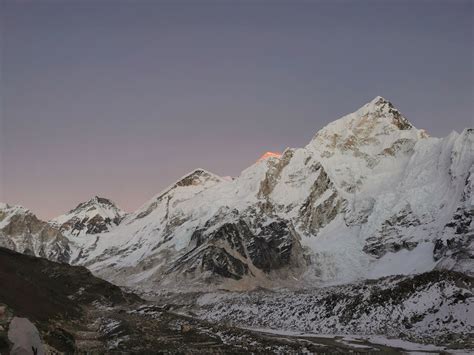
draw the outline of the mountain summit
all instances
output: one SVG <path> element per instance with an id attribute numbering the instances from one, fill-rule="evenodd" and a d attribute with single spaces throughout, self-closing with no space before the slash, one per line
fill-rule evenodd
<path id="1" fill-rule="evenodd" d="M 319 151 L 324 155 L 332 154 L 336 149 L 343 152 L 351 151 L 357 154 L 362 151 L 371 154 L 379 154 L 383 149 L 388 148 L 396 142 L 402 142 L 402 140 L 408 140 L 415 141 L 421 138 L 427 138 L 425 130 L 419 130 L 413 125 L 387 100 L 379 96 L 366 104 L 356 111 L 328 124 L 317 133 L 313 139 L 312 144 L 315 150 Z"/>
<path id="2" fill-rule="evenodd" d="M 377 113 L 381 116 L 378 117 L 391 118 L 391 122 L 389 122 L 398 128 L 398 129 L 405 130 L 413 128 L 413 125 L 395 108 L 391 102 L 380 96 L 377 96 L 370 102 L 366 105 L 368 112 L 372 112 Z"/>
<path id="3" fill-rule="evenodd" d="M 103 197 L 95 196 L 87 201 L 81 203 L 76 207 L 65 214 L 57 217 L 51 220 L 50 223 L 58 227 L 63 233 L 75 236 L 100 233 L 107 231 L 119 224 L 125 215 L 125 212 L 115 205 L 116 204 L 109 199 Z"/>

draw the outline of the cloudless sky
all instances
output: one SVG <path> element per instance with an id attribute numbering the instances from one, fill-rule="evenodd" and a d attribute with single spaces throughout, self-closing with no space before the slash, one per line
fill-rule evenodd
<path id="1" fill-rule="evenodd" d="M 133 210 L 188 171 L 201 167 L 221 175 L 237 175 L 266 151 L 281 151 L 286 147 L 305 146 L 315 133 L 327 123 L 355 110 L 379 94 L 388 99 L 416 126 L 435 136 L 445 136 L 451 131 L 473 126 L 473 0 L 355 1 L 266 1 L 262 0 L 116 1 L 109 0 L 29 1 L 0 0 L 1 51 L 0 64 L 0 201 L 24 205 L 45 219 L 60 214 L 96 194 L 110 198 L 127 210 Z"/>

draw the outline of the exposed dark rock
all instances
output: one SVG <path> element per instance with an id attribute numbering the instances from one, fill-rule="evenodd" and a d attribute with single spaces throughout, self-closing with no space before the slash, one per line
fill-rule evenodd
<path id="1" fill-rule="evenodd" d="M 261 230 L 259 234 L 253 238 L 247 240 L 247 248 L 249 256 L 255 266 L 267 272 L 281 268 L 290 264 L 290 261 L 293 245 L 296 241 L 294 237 L 294 231 L 292 231 L 286 221 L 280 221 L 276 222 L 273 222 L 261 228 Z"/>
<path id="2" fill-rule="evenodd" d="M 248 265 L 239 259 L 233 256 L 223 247 L 207 244 L 209 245 L 194 248 L 174 262 L 167 272 L 169 274 L 179 271 L 184 273 L 190 278 L 198 278 L 203 272 L 208 272 L 204 281 L 213 282 L 217 281 L 219 277 L 229 278 L 238 280 L 249 273 Z"/>
<path id="3" fill-rule="evenodd" d="M 299 241 L 299 237 L 289 222 L 284 220 L 277 220 L 265 225 L 258 225 L 252 228 L 241 218 L 231 222 L 224 223 L 217 228 L 213 227 L 212 223 L 219 223 L 219 219 L 210 219 L 204 227 L 195 231 L 191 237 L 191 250 L 174 262 L 168 272 L 179 270 L 191 274 L 198 270 L 211 272 L 217 276 L 226 278 L 239 279 L 244 275 L 250 274 L 249 266 L 253 266 L 267 273 L 285 268 L 297 269 L 305 265 L 302 249 Z M 254 232 L 255 228 L 259 233 Z"/>
<path id="4" fill-rule="evenodd" d="M 243 220 L 239 220 L 235 223 L 226 223 L 219 227 L 217 231 L 211 235 L 211 236 L 208 240 L 215 243 L 226 241 L 230 247 L 244 257 L 246 257 L 244 242 L 252 238 L 253 235 L 248 226 Z"/>
<path id="5" fill-rule="evenodd" d="M 226 278 L 231 278 L 237 280 L 241 279 L 245 275 L 249 273 L 248 265 L 247 265 L 238 259 L 229 254 L 224 248 L 220 248 L 212 246 L 207 247 L 202 255 L 201 271 L 209 271 L 215 274 L 222 276 Z"/>
<path id="6" fill-rule="evenodd" d="M 363 249 L 367 253 L 380 258 L 388 252 L 396 252 L 403 249 L 412 250 L 419 244 L 413 240 L 411 235 L 407 234 L 406 229 L 411 226 L 419 226 L 421 223 L 418 217 L 413 212 L 410 205 L 407 205 L 404 209 L 400 210 L 397 214 L 392 216 L 383 223 L 377 234 L 366 239 L 366 244 Z"/>
<path id="7" fill-rule="evenodd" d="M 95 234 L 102 233 L 109 230 L 110 226 L 115 226 L 119 225 L 123 217 L 116 217 L 112 219 L 108 217 L 104 217 L 98 214 L 91 218 L 87 217 L 80 220 L 77 218 L 73 218 L 61 226 L 61 231 L 69 231 L 73 235 L 77 235 L 85 230 L 87 234 Z"/>

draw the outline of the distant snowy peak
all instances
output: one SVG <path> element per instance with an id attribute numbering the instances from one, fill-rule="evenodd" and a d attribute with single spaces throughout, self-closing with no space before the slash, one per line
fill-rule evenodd
<path id="1" fill-rule="evenodd" d="M 125 215 L 124 211 L 117 207 L 115 203 L 106 198 L 96 196 L 85 202 L 81 203 L 75 208 L 63 215 L 57 217 L 49 222 L 58 227 L 59 227 L 62 232 L 74 236 L 89 234 L 95 234 L 105 232 L 118 225 Z"/>

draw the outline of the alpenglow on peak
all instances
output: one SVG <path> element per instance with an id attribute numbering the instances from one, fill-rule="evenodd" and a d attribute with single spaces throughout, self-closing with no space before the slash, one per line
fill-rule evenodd
<path id="1" fill-rule="evenodd" d="M 268 151 L 264 153 L 258 160 L 259 161 L 265 160 L 271 158 L 279 158 L 283 155 L 282 154 L 278 152 L 274 152 Z"/>

